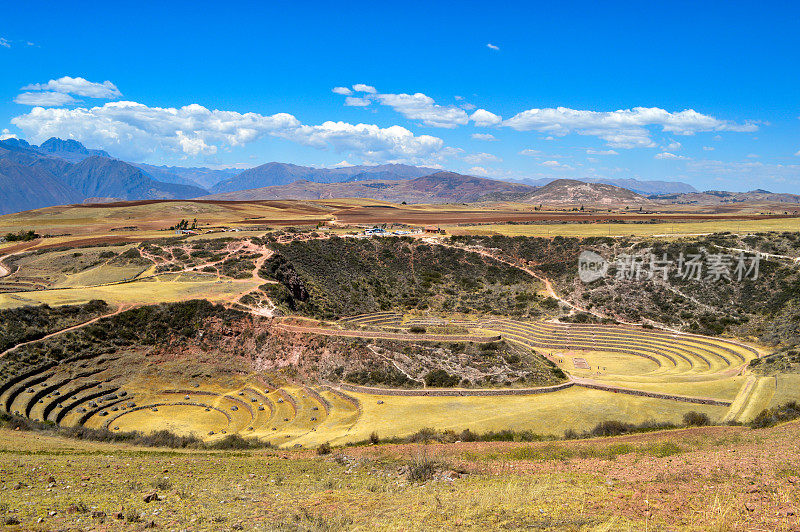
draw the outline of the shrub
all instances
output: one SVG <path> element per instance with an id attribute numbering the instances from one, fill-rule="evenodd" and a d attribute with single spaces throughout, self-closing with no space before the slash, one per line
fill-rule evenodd
<path id="1" fill-rule="evenodd" d="M 330 444 L 326 442 L 322 444 L 317 448 L 317 454 L 321 456 L 324 455 L 330 454 L 332 451 Z"/>
<path id="2" fill-rule="evenodd" d="M 374 431 L 369 435 L 369 440 L 371 444 L 378 444 L 380 441 L 379 437 L 376 431 Z"/>
<path id="3" fill-rule="evenodd" d="M 683 419 L 684 425 L 691 426 L 706 426 L 711 424 L 710 418 L 707 414 L 691 411 L 684 414 Z"/>
<path id="4" fill-rule="evenodd" d="M 455 375 L 450 375 L 445 369 L 437 369 L 427 373 L 424 379 L 427 386 L 436 387 L 452 387 L 458 385 L 461 379 Z"/>
<path id="5" fill-rule="evenodd" d="M 750 426 L 757 429 L 771 427 L 781 423 L 791 421 L 800 418 L 800 405 L 793 401 L 773 408 L 765 409 L 760 413 L 751 421 Z"/>

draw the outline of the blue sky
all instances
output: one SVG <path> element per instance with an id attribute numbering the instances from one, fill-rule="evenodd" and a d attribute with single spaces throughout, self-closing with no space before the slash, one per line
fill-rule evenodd
<path id="1" fill-rule="evenodd" d="M 523 2 L 512 4 L 408 2 L 327 4 L 172 2 L 61 3 L 36 11 L 20 2 L 5 7 L 0 29 L 0 132 L 38 143 L 51 136 L 72 137 L 128 160 L 181 165 L 252 166 L 273 160 L 312 165 L 407 162 L 497 178 L 594 177 L 681 180 L 703 189 L 800 191 L 800 4 L 792 2 L 670 2 Z"/>

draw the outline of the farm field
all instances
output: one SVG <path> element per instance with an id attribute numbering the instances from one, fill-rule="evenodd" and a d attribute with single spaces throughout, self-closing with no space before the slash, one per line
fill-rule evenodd
<path id="1" fill-rule="evenodd" d="M 741 232 L 788 231 L 800 231 L 800 217 L 754 220 L 711 220 L 698 222 L 684 221 L 679 222 L 641 223 L 586 223 L 564 224 L 505 224 L 501 223 L 482 225 L 443 225 L 448 234 L 459 235 L 492 235 L 552 237 L 556 236 L 573 237 L 608 236 L 614 237 L 625 236 L 638 236 L 673 235 L 677 236 L 706 234 L 725 231 Z"/>
<path id="2" fill-rule="evenodd" d="M 165 275 L 142 280 L 114 285 L 46 290 L 40 290 L 32 292 L 0 293 L 0 308 L 11 308 L 29 305 L 60 305 L 82 303 L 94 299 L 100 299 L 115 305 L 140 305 L 179 301 L 201 297 L 214 301 L 223 301 L 247 292 L 256 287 L 259 283 L 247 280 L 219 280 L 215 278 L 203 279 L 184 279 L 170 275 Z"/>

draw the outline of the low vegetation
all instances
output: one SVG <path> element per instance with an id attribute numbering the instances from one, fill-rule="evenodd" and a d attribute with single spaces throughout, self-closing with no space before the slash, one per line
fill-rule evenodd
<path id="1" fill-rule="evenodd" d="M 108 306 L 104 301 L 94 300 L 82 305 L 66 305 L 55 307 L 43 306 L 29 306 L 12 309 L 0 309 L 0 353 L 18 344 L 39 339 L 46 335 L 87 321 L 110 311 Z"/>
<path id="2" fill-rule="evenodd" d="M 536 293 L 538 288 L 529 275 L 518 269 L 478 254 L 436 245 L 424 244 L 410 238 L 347 239 L 333 237 L 323 240 L 297 241 L 275 247 L 277 254 L 266 263 L 261 276 L 279 281 L 283 287 L 273 288 L 270 295 L 278 305 L 287 311 L 323 319 L 329 319 L 388 309 L 413 309 L 460 313 L 475 312 L 520 317 L 533 317 L 546 314 L 540 306 L 542 298 Z"/>

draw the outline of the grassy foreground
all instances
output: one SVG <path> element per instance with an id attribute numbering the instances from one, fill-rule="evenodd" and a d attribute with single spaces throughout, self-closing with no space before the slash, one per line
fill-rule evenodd
<path id="1" fill-rule="evenodd" d="M 492 529 L 587 530 L 797 530 L 799 505 L 800 453 L 796 445 L 800 424 L 792 423 L 760 431 L 742 427 L 715 427 L 571 442 L 515 443 L 411 444 L 337 448 L 322 457 L 310 451 L 263 451 L 229 452 L 155 450 L 71 440 L 37 434 L 0 430 L 0 519 L 11 530 L 97 529 L 108 530 L 133 530 L 155 525 L 166 530 L 482 530 Z M 145 496 L 156 492 L 158 501 L 145 502 Z"/>

